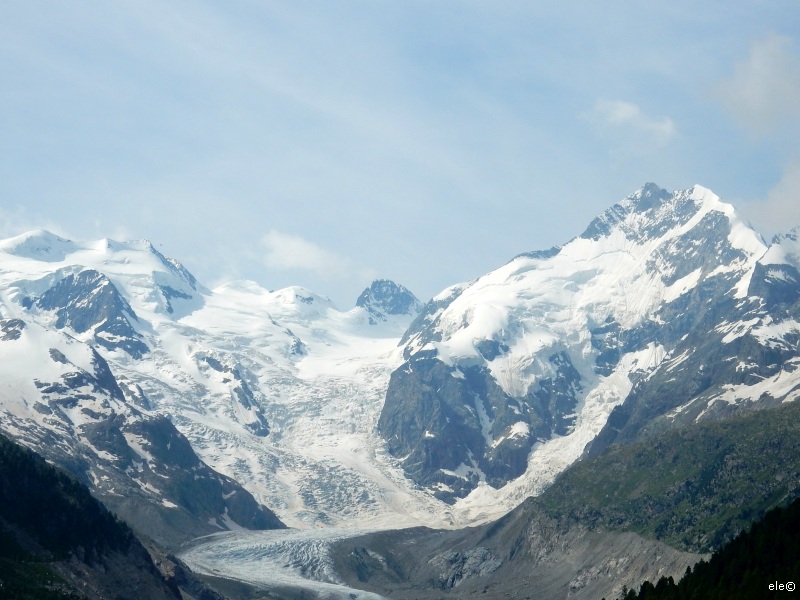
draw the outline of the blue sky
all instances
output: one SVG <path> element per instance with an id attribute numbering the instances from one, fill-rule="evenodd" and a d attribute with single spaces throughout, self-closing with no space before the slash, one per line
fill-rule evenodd
<path id="1" fill-rule="evenodd" d="M 672 190 L 703 184 L 737 206 L 766 236 L 800 223 L 800 7 L 795 0 L 723 2 L 533 2 L 421 1 L 229 2 L 122 0 L 115 2 L 8 2 L 0 20 L 0 233 L 4 237 L 43 227 L 75 239 L 147 239 L 182 262 L 210 287 L 227 279 L 247 278 L 273 289 L 296 283 L 328 296 L 347 309 L 373 277 L 393 278 L 426 299 L 448 285 L 479 276 L 519 253 L 560 244 L 580 233 L 595 215 L 650 180 Z"/>

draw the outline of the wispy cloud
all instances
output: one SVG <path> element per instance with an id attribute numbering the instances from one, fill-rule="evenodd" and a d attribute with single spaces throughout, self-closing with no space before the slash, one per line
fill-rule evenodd
<path id="1" fill-rule="evenodd" d="M 619 129 L 645 135 L 649 140 L 662 144 L 667 142 L 676 135 L 676 126 L 670 118 L 665 116 L 653 117 L 645 114 L 639 106 L 633 103 L 620 100 L 608 100 L 600 99 L 595 105 L 592 111 L 587 115 L 591 121 L 604 128 Z"/>
<path id="2" fill-rule="evenodd" d="M 43 229 L 65 238 L 73 237 L 59 224 L 55 223 L 49 218 L 29 214 L 27 210 L 23 207 L 16 206 L 10 210 L 0 207 L 0 239 L 8 238 L 17 236 L 32 230 Z"/>
<path id="3" fill-rule="evenodd" d="M 763 134 L 775 129 L 787 121 L 800 121 L 800 56 L 796 52 L 791 38 L 775 34 L 771 34 L 752 44 L 748 57 L 735 65 L 732 76 L 718 85 L 717 95 L 736 120 L 739 125 L 752 133 Z"/>
<path id="4" fill-rule="evenodd" d="M 333 277 L 345 273 L 351 265 L 347 258 L 296 235 L 284 233 L 273 229 L 261 238 L 261 243 L 266 251 L 263 257 L 264 264 L 269 268 L 282 271 L 307 271 L 321 277 Z"/>
<path id="5" fill-rule="evenodd" d="M 745 207 L 743 212 L 758 228 L 768 235 L 786 232 L 792 228 L 800 225 L 800 159 L 786 165 L 781 178 L 776 185 L 772 187 L 766 196 L 762 201 L 751 203 Z"/>

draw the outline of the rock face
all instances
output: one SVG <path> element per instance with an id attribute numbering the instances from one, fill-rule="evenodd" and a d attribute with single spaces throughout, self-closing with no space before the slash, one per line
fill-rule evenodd
<path id="1" fill-rule="evenodd" d="M 614 409 L 602 431 L 587 448 L 589 455 L 597 454 L 614 441 L 629 442 L 643 436 L 707 419 L 728 417 L 742 409 L 772 407 L 797 397 L 800 390 L 800 322 L 800 275 L 797 270 L 796 238 L 777 238 L 739 282 L 734 293 L 714 287 L 716 282 L 697 286 L 656 315 L 671 326 L 667 333 L 673 341 L 671 354 L 644 378 L 637 382 L 623 403 Z"/>
<path id="2" fill-rule="evenodd" d="M 111 350 L 121 349 L 137 360 L 149 351 L 141 336 L 134 328 L 132 322 L 138 321 L 135 313 L 108 278 L 91 268 L 78 273 L 68 275 L 59 281 L 34 300 L 27 299 L 28 305 L 33 304 L 41 310 L 54 312 L 55 320 L 54 326 L 58 329 L 69 327 L 78 334 L 92 330 L 94 343 Z"/>
<path id="3" fill-rule="evenodd" d="M 584 452 L 597 453 L 615 441 L 633 440 L 647 433 L 704 419 L 727 416 L 742 409 L 774 404 L 800 396 L 798 301 L 800 289 L 796 232 L 778 238 L 769 246 L 737 217 L 732 207 L 701 186 L 672 194 L 650 183 L 595 219 L 582 235 L 560 248 L 523 254 L 502 267 L 474 281 L 448 288 L 428 302 L 402 339 L 405 362 L 392 375 L 377 430 L 413 480 L 449 503 L 466 496 L 484 482 L 497 489 L 522 476 L 531 482 L 526 493 L 535 493 L 550 482 L 555 472 L 536 456 L 556 447 L 565 466 Z"/>
<path id="4" fill-rule="evenodd" d="M 532 441 L 539 437 L 549 435 L 551 425 L 545 420 L 553 416 L 542 410 L 535 398 L 516 399 L 504 392 L 484 367 L 472 366 L 458 370 L 435 359 L 421 358 L 408 362 L 406 367 L 392 373 L 385 406 L 377 427 L 386 438 L 389 451 L 396 456 L 405 456 L 404 468 L 418 483 L 435 489 L 438 497 L 464 496 L 482 480 L 496 487 L 502 486 L 508 479 L 520 476 L 525 472 Z"/>
<path id="5" fill-rule="evenodd" d="M 355 306 L 363 308 L 369 313 L 371 325 L 387 321 L 388 317 L 400 315 L 415 315 L 419 313 L 423 304 L 405 287 L 389 280 L 380 279 L 375 281 L 359 295 Z"/>

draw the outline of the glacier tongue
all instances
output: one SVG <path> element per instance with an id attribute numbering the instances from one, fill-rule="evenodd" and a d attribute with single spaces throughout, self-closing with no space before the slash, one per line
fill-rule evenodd
<path id="1" fill-rule="evenodd" d="M 268 589 L 288 587 L 311 591 L 326 599 L 335 600 L 386 600 L 383 596 L 348 587 L 335 572 L 329 552 L 330 545 L 339 540 L 367 533 L 369 530 L 318 530 L 300 531 L 240 532 L 217 535 L 203 540 L 180 553 L 180 557 L 197 573 L 243 581 Z"/>

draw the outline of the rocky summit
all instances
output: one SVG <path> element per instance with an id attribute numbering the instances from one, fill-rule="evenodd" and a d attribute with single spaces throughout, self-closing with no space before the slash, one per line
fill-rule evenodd
<path id="1" fill-rule="evenodd" d="M 792 400 L 798 393 L 797 315 L 798 285 L 795 236 L 782 236 L 769 245 L 737 216 L 732 206 L 701 186 L 673 193 L 649 184 L 596 218 L 582 235 L 551 251 L 526 253 L 474 281 L 452 287 L 431 300 L 403 337 L 404 362 L 392 375 L 377 429 L 410 478 L 452 503 L 487 485 L 495 489 L 514 483 L 523 496 L 540 491 L 563 468 L 586 452 L 594 455 L 614 441 L 633 440 L 644 434 Z"/>

